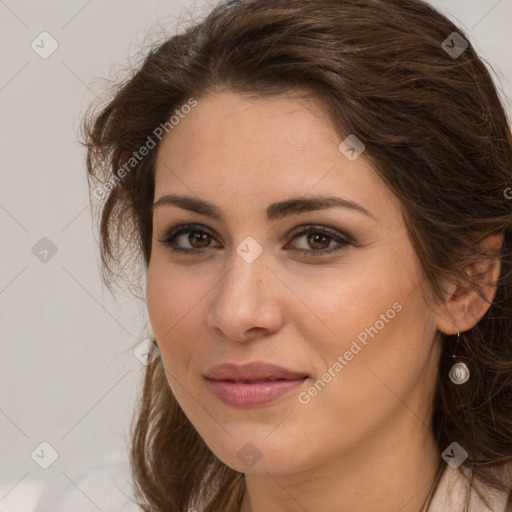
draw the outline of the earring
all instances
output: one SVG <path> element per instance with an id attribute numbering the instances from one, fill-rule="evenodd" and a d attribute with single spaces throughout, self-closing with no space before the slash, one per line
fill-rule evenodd
<path id="1" fill-rule="evenodd" d="M 456 362 L 450 370 L 449 375 L 450 380 L 455 384 L 459 385 L 464 383 L 468 381 L 470 377 L 470 372 L 468 367 L 465 363 L 461 362 Z M 457 338 L 457 346 L 459 345 L 460 337 L 460 333 L 458 329 Z M 451 357 L 455 358 L 455 348 L 454 353 Z"/>

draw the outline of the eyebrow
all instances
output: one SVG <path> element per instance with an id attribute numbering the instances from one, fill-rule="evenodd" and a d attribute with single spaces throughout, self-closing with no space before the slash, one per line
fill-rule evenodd
<path id="1" fill-rule="evenodd" d="M 296 197 L 270 204 L 266 210 L 267 218 L 272 221 L 283 218 L 290 215 L 336 207 L 341 207 L 353 210 L 367 216 L 377 222 L 377 218 L 361 205 L 351 200 L 330 196 L 314 196 L 312 197 Z M 173 195 L 162 195 L 153 205 L 153 211 L 157 208 L 166 205 L 173 205 L 183 209 L 213 218 L 224 222 L 224 215 L 221 209 L 210 202 L 189 196 Z"/>

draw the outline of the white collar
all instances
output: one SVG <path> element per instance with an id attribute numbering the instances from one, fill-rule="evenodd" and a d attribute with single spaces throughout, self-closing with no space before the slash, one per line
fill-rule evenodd
<path id="1" fill-rule="evenodd" d="M 428 512 L 465 512 L 464 505 L 469 489 L 469 484 L 465 476 L 461 474 L 460 470 L 446 466 L 439 483 L 438 488 L 434 495 L 430 506 Z M 468 512 L 505 512 L 507 504 L 507 495 L 486 487 L 481 483 L 478 483 L 478 489 L 488 502 L 491 508 L 488 508 L 482 501 L 475 490 L 471 488 L 471 498 Z M 464 474 L 468 474 L 466 469 Z"/>

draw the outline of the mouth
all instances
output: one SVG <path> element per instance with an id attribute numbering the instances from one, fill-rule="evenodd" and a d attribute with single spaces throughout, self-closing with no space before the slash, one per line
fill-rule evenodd
<path id="1" fill-rule="evenodd" d="M 221 380 L 227 382 L 237 383 L 252 384 L 256 384 L 266 382 L 273 382 L 279 380 L 279 381 L 288 380 L 295 380 L 295 379 L 273 378 L 267 378 L 263 379 L 212 379 L 215 380 Z"/>
<path id="2" fill-rule="evenodd" d="M 226 405 L 237 408 L 261 407 L 272 403 L 300 387 L 309 377 L 306 373 L 290 370 L 273 364 L 260 362 L 252 362 L 241 365 L 226 363 L 216 366 L 207 371 L 205 375 L 211 389 L 218 399 Z"/>
<path id="3" fill-rule="evenodd" d="M 269 381 L 282 380 L 294 380 L 308 377 L 307 373 L 288 369 L 271 363 L 267 363 L 256 361 L 245 363 L 246 364 L 225 363 L 211 367 L 205 374 L 206 378 L 212 380 L 219 380 L 241 382 Z"/>

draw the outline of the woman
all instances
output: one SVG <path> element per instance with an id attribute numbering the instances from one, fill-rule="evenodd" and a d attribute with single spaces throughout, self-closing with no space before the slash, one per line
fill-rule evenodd
<path id="1" fill-rule="evenodd" d="M 512 138 L 505 114 L 489 74 L 462 31 L 427 4 L 416 0 L 258 0 L 221 2 L 206 19 L 151 51 L 133 77 L 120 86 L 111 102 L 85 124 L 91 190 L 101 214 L 102 258 L 109 273 L 117 276 L 143 255 L 148 312 L 158 348 L 149 358 L 132 444 L 132 467 L 141 508 L 147 511 L 363 511 L 509 510 L 512 418 L 512 207 L 506 191 L 512 185 Z"/>

